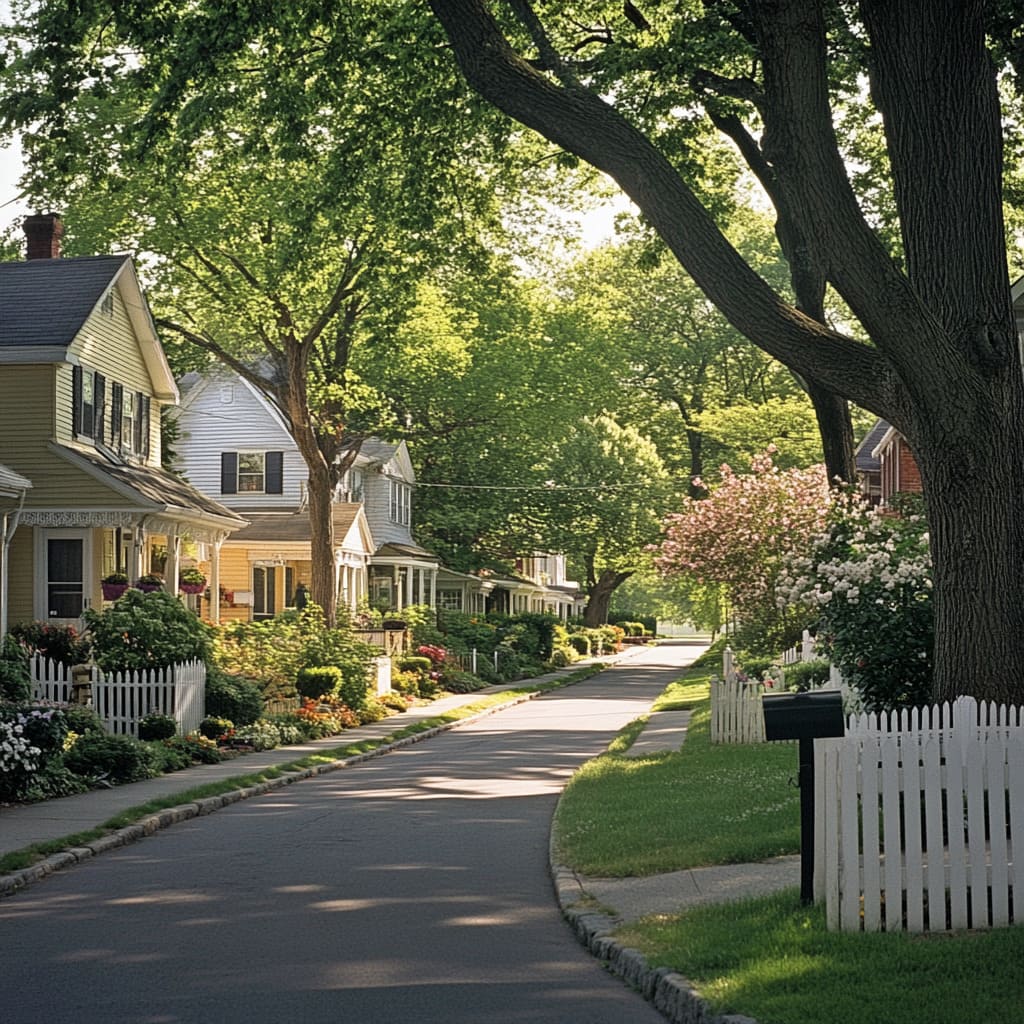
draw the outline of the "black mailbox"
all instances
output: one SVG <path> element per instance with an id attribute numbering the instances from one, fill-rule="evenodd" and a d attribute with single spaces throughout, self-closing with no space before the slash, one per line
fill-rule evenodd
<path id="1" fill-rule="evenodd" d="M 835 689 L 791 693 L 767 694 L 762 697 L 766 740 L 770 741 L 781 740 L 799 740 L 799 762 L 798 783 L 801 793 L 801 901 L 808 904 L 813 902 L 814 845 L 814 770 L 813 741 L 817 738 L 842 737 L 846 731 L 841 692 Z"/>
<path id="2" fill-rule="evenodd" d="M 836 690 L 826 691 L 812 691 L 763 695 L 762 699 L 766 738 L 768 741 L 836 737 L 844 736 L 845 724 L 841 693 Z"/>

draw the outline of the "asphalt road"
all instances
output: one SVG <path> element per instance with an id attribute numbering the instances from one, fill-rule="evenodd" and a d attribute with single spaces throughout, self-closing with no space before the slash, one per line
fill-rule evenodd
<path id="1" fill-rule="evenodd" d="M 700 648 L 670 645 L 646 650 L 597 677 L 353 768 L 308 780 L 173 827 L 129 847 L 100 857 L 0 902 L 0 1020 L 6 1024 L 231 1024 L 385 1024 L 512 1024 L 655 1024 L 664 1018 L 581 949 L 556 907 L 548 870 L 549 823 L 561 788 L 578 765 L 601 751 L 622 725 L 646 711 L 651 700 Z"/>

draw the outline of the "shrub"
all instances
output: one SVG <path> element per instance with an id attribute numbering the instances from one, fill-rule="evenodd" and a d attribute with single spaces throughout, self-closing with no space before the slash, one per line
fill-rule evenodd
<path id="1" fill-rule="evenodd" d="M 51 759 L 59 756 L 66 729 L 63 719 L 56 710 L 25 706 L 0 706 L 0 800 L 20 800 L 26 798 L 35 774 Z"/>
<path id="2" fill-rule="evenodd" d="M 65 765 L 74 772 L 89 779 L 108 781 L 115 784 L 132 782 L 151 777 L 157 772 L 154 757 L 148 746 L 127 736 L 92 733 L 79 737 L 64 755 Z"/>
<path id="3" fill-rule="evenodd" d="M 257 682 L 247 677 L 227 674 L 212 666 L 207 675 L 205 699 L 205 711 L 207 715 L 229 719 L 237 725 L 247 725 L 257 720 L 263 712 L 263 691 Z"/>
<path id="4" fill-rule="evenodd" d="M 175 735 L 177 731 L 177 721 L 171 716 L 157 712 L 150 712 L 141 718 L 138 723 L 138 738 L 143 741 L 150 741 L 167 739 Z"/>
<path id="5" fill-rule="evenodd" d="M 296 681 L 296 688 L 300 696 L 315 699 L 323 695 L 333 695 L 342 684 L 343 678 L 341 669 L 336 666 L 330 665 L 304 668 L 299 671 Z"/>
<path id="6" fill-rule="evenodd" d="M 803 692 L 828 682 L 830 671 L 830 662 L 826 659 L 816 659 L 812 661 L 797 663 L 784 668 L 784 681 L 786 689 Z"/>
<path id="7" fill-rule="evenodd" d="M 453 693 L 468 693 L 477 691 L 489 685 L 473 673 L 457 670 L 445 676 L 444 681 L 444 688 Z"/>
<path id="8" fill-rule="evenodd" d="M 385 693 L 376 699 L 386 707 L 398 712 L 406 712 L 410 706 L 412 698 L 405 693 L 401 692 L 390 691 Z"/>
<path id="9" fill-rule="evenodd" d="M 30 674 L 28 651 L 9 633 L 0 642 L 0 700 L 16 703 L 29 700 L 32 693 L 32 683 Z"/>
<path id="10" fill-rule="evenodd" d="M 265 720 L 270 722 L 277 728 L 281 745 L 291 745 L 300 743 L 309 738 L 302 719 L 296 714 L 292 713 L 266 716 Z"/>
<path id="11" fill-rule="evenodd" d="M 56 625 L 44 622 L 34 621 L 29 623 L 19 623 L 10 628 L 10 634 L 23 645 L 30 653 L 37 653 L 63 665 L 70 666 L 87 662 L 90 655 L 91 643 L 72 626 Z"/>
<path id="12" fill-rule="evenodd" d="M 88 781 L 70 770 L 65 764 L 62 756 L 56 756 L 47 760 L 30 778 L 23 793 L 23 799 L 27 801 L 39 801 L 58 798 L 86 792 L 91 788 Z"/>
<path id="13" fill-rule="evenodd" d="M 360 724 L 369 724 L 389 717 L 389 710 L 387 706 L 376 698 L 371 698 L 366 700 L 362 707 L 358 710 L 357 715 Z"/>
<path id="14" fill-rule="evenodd" d="M 160 774 L 182 770 L 192 766 L 193 760 L 190 751 L 177 744 L 171 744 L 166 741 L 155 741 L 148 743 L 155 770 Z"/>
<path id="15" fill-rule="evenodd" d="M 401 659 L 398 664 L 399 671 L 411 673 L 416 673 L 421 675 L 428 674 L 432 669 L 433 663 L 430 658 L 422 656 L 408 656 Z"/>
<path id="16" fill-rule="evenodd" d="M 68 731 L 80 735 L 91 733 L 101 733 L 105 732 L 103 723 L 98 714 L 90 707 L 80 704 L 69 704 L 61 707 L 60 711 Z"/>
<path id="17" fill-rule="evenodd" d="M 112 605 L 100 612 L 88 608 L 83 614 L 92 638 L 94 659 L 102 670 L 146 669 L 162 667 L 195 659 L 208 662 L 211 656 L 211 629 L 174 597 L 162 591 L 147 593 L 130 590 Z"/>
<path id="18" fill-rule="evenodd" d="M 740 652 L 736 658 L 736 663 L 749 680 L 762 680 L 767 672 L 772 668 L 775 660 L 771 656 L 747 654 Z"/>
<path id="19" fill-rule="evenodd" d="M 260 719 L 236 730 L 236 739 L 251 746 L 257 751 L 272 749 L 280 745 L 281 735 L 274 723 L 266 719 Z"/>
<path id="20" fill-rule="evenodd" d="M 215 742 L 197 733 L 191 733 L 184 736 L 179 735 L 162 741 L 161 745 L 166 748 L 179 751 L 185 754 L 194 762 L 210 764 L 218 763 L 223 759 Z M 150 743 L 151 747 L 156 745 Z"/>
<path id="21" fill-rule="evenodd" d="M 231 720 L 226 718 L 207 715 L 200 723 L 198 729 L 199 734 L 204 737 L 211 740 L 217 741 L 223 738 L 234 730 L 234 724 Z"/>
<path id="22" fill-rule="evenodd" d="M 576 653 L 584 657 L 590 656 L 591 650 L 590 638 L 584 633 L 573 633 L 568 636 L 568 643 Z"/>
<path id="23" fill-rule="evenodd" d="M 575 650 L 570 647 L 558 647 L 553 650 L 550 663 L 554 668 L 563 668 L 573 663 L 577 658 Z"/>
<path id="24" fill-rule="evenodd" d="M 392 672 L 392 680 L 391 678 L 392 689 L 400 694 L 407 695 L 414 697 L 419 695 L 419 686 L 420 676 L 418 672 L 408 671 L 401 669 L 397 669 Z"/>

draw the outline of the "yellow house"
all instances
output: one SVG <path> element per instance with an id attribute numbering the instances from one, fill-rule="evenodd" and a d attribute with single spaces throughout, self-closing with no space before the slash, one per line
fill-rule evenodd
<path id="1" fill-rule="evenodd" d="M 84 609 L 102 604 L 104 576 L 121 571 L 133 582 L 146 573 L 160 573 L 166 590 L 177 593 L 179 573 L 184 564 L 200 564 L 217 593 L 220 544 L 246 520 L 161 468 L 160 408 L 178 402 L 178 391 L 158 338 L 130 256 L 120 255 L 60 259 L 61 220 L 55 214 L 27 217 L 28 260 L 0 264 L 0 463 L 29 487 L 22 487 L 17 505 L 6 504 L 1 604 L 9 624 L 32 620 L 78 625 Z"/>

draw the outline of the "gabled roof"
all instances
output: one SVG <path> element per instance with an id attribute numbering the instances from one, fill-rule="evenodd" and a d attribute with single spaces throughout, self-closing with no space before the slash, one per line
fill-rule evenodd
<path id="1" fill-rule="evenodd" d="M 28 479 L 5 466 L 0 463 L 0 494 L 7 496 L 16 496 L 31 488 L 32 484 Z"/>
<path id="2" fill-rule="evenodd" d="M 419 561 L 427 560 L 433 562 L 437 562 L 437 555 L 417 545 L 389 542 L 381 545 L 374 554 L 374 558 L 383 559 L 411 559 Z"/>
<path id="3" fill-rule="evenodd" d="M 231 541 L 245 543 L 284 542 L 310 543 L 311 535 L 310 517 L 307 509 L 299 512 L 280 514 L 246 514 L 248 525 L 232 535 Z M 336 503 L 333 507 L 333 514 L 336 545 L 340 546 L 354 526 L 358 527 L 359 533 L 367 551 L 372 550 L 372 542 L 361 505 L 357 503 Z"/>
<path id="4" fill-rule="evenodd" d="M 155 396 L 165 401 L 177 401 L 178 391 L 159 341 L 131 259 L 128 255 L 43 259 L 0 263 L 0 361 L 64 362 L 69 347 L 109 290 L 116 285 L 119 289 L 153 384 Z"/>
<path id="5" fill-rule="evenodd" d="M 115 255 L 0 263 L 0 346 L 69 346 L 129 257 L 124 255 Z"/>
<path id="6" fill-rule="evenodd" d="M 889 429 L 889 425 L 886 421 L 879 419 L 868 433 L 857 446 L 855 453 L 855 462 L 857 471 L 864 473 L 875 472 L 880 472 L 881 468 L 880 459 L 873 453 Z"/>

